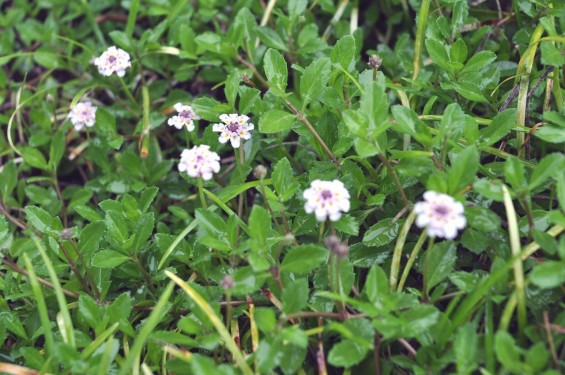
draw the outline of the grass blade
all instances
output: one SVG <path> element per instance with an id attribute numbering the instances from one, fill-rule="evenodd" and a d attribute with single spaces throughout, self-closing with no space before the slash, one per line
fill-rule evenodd
<path id="1" fill-rule="evenodd" d="M 165 274 L 181 287 L 186 294 L 201 308 L 208 317 L 218 333 L 222 338 L 226 347 L 231 353 L 238 366 L 244 374 L 248 375 L 253 374 L 253 372 L 246 362 L 241 351 L 239 349 L 235 343 L 226 327 L 211 307 L 200 294 L 187 283 L 171 272 L 165 270 Z"/>
<path id="2" fill-rule="evenodd" d="M 174 283 L 169 283 L 163 292 L 156 305 L 144 324 L 143 327 L 137 336 L 120 370 L 119 375 L 124 375 L 132 373 L 139 373 L 140 357 L 141 352 L 150 334 L 152 333 L 163 317 L 166 306 L 174 288 Z"/>

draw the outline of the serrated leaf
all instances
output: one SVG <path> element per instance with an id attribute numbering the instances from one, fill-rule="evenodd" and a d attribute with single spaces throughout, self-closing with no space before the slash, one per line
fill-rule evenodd
<path id="1" fill-rule="evenodd" d="M 363 239 L 363 243 L 367 246 L 377 246 L 375 247 L 383 246 L 395 240 L 398 234 L 402 220 L 395 221 L 391 218 L 387 218 L 382 220 L 381 220 L 366 231 Z"/>
<path id="2" fill-rule="evenodd" d="M 91 264 L 93 267 L 104 268 L 108 268 L 112 269 L 122 264 L 130 259 L 129 257 L 122 254 L 116 251 L 110 250 L 101 250 L 95 254 L 92 258 Z"/>
<path id="3" fill-rule="evenodd" d="M 305 70 L 301 78 L 300 85 L 300 92 L 303 103 L 303 108 L 313 100 L 317 98 L 323 90 L 328 82 L 331 69 L 330 58 L 322 58 L 312 62 Z"/>
<path id="4" fill-rule="evenodd" d="M 308 244 L 309 245 L 302 245 L 291 248 L 285 256 L 281 266 L 281 271 L 300 273 L 307 273 L 326 261 L 329 254 L 328 250 L 320 246 Z"/>
<path id="5" fill-rule="evenodd" d="M 285 93 L 288 77 L 288 71 L 287 64 L 283 56 L 279 52 L 274 49 L 269 49 L 265 54 L 263 62 L 264 70 L 271 90 L 276 95 L 283 96 Z"/>
<path id="6" fill-rule="evenodd" d="M 134 250 L 138 251 L 144 243 L 145 244 L 150 237 L 153 231 L 154 225 L 154 213 L 146 213 L 140 217 L 134 229 L 135 237 L 133 246 Z"/>
<path id="7" fill-rule="evenodd" d="M 39 207 L 33 206 L 26 206 L 25 209 L 26 217 L 29 224 L 30 224 L 41 233 L 46 233 L 47 229 L 51 227 L 53 219 L 49 213 L 43 209 Z"/>
<path id="8" fill-rule="evenodd" d="M 295 115 L 291 113 L 279 110 L 270 110 L 262 115 L 259 120 L 258 126 L 261 133 L 276 133 L 286 131 L 290 129 L 294 123 L 296 119 Z"/>
<path id="9" fill-rule="evenodd" d="M 332 49 L 330 57 L 332 63 L 340 65 L 344 69 L 348 71 L 350 70 L 350 67 L 354 61 L 355 54 L 356 50 L 355 41 L 354 37 L 350 35 L 346 35 L 337 41 L 335 45 Z"/>

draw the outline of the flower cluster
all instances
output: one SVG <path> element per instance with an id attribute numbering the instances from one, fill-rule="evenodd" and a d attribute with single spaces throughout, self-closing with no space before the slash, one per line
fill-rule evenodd
<path id="1" fill-rule="evenodd" d="M 209 145 L 199 145 L 201 146 L 196 146 L 189 150 L 185 149 L 182 153 L 180 162 L 178 168 L 180 172 L 186 172 L 190 177 L 197 178 L 201 177 L 204 180 L 210 180 L 214 173 L 218 173 L 220 169 L 220 164 L 219 162 L 220 158 L 218 154 L 210 150 Z"/>
<path id="2" fill-rule="evenodd" d="M 342 212 L 348 212 L 350 208 L 350 195 L 342 182 L 338 180 L 328 181 L 322 181 L 317 179 L 311 182 L 311 188 L 304 190 L 303 196 L 306 201 L 304 208 L 307 213 L 314 212 L 317 220 L 321 222 L 328 218 L 332 221 L 336 221 L 340 219 Z"/>
<path id="3" fill-rule="evenodd" d="M 71 110 L 68 116 L 70 120 L 74 126 L 76 131 L 82 130 L 85 126 L 90 127 L 94 126 L 95 122 L 95 118 L 97 107 L 93 106 L 91 102 L 80 102 L 75 105 Z"/>
<path id="4" fill-rule="evenodd" d="M 193 120 L 199 120 L 200 118 L 194 111 L 191 106 L 187 105 L 183 105 L 182 103 L 178 103 L 174 105 L 174 107 L 178 114 L 174 116 L 168 120 L 168 125 L 173 126 L 179 130 L 185 126 L 188 131 L 194 131 L 195 127 Z"/>
<path id="5" fill-rule="evenodd" d="M 110 76 L 114 73 L 120 77 L 124 76 L 127 68 L 131 67 L 130 57 L 127 52 L 119 48 L 112 46 L 102 53 L 102 55 L 94 59 L 94 64 L 98 67 L 99 73 L 105 76 Z"/>
<path id="6" fill-rule="evenodd" d="M 450 196 L 445 194 L 441 194 L 433 191 L 426 191 L 423 196 L 425 201 L 416 203 L 414 207 L 414 211 L 417 215 L 416 221 L 416 225 L 421 228 L 425 227 L 429 236 L 434 237 L 450 239 L 454 239 L 457 235 L 458 230 L 463 229 L 466 224 L 466 219 L 463 214 L 464 208 L 462 204 L 456 201 Z"/>
<path id="7" fill-rule="evenodd" d="M 226 143 L 229 139 L 233 148 L 240 148 L 241 139 L 248 140 L 251 138 L 249 131 L 254 129 L 254 124 L 248 123 L 249 117 L 245 115 L 231 114 L 220 114 L 220 120 L 224 123 L 218 123 L 213 125 L 213 132 L 220 132 L 219 141 L 221 143 Z"/>

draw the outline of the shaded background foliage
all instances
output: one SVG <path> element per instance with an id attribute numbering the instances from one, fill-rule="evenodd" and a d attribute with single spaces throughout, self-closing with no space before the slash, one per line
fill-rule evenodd
<path id="1" fill-rule="evenodd" d="M 565 280 L 564 204 L 565 200 L 563 84 L 565 5 L 541 0 L 487 1 L 444 0 L 363 2 L 322 0 L 256 1 L 41 1 L 2 1 L 0 19 L 0 143 L 2 169 L 0 173 L 2 273 L 0 307 L 1 371 L 24 371 L 11 365 L 55 373 L 299 373 L 558 373 L 564 361 L 563 284 Z M 427 189 L 449 194 L 466 204 L 467 229 L 454 241 L 428 241 L 412 223 L 411 207 Z M 351 194 L 351 210 L 332 226 L 320 224 L 303 210 L 302 192 L 316 179 L 341 179 Z M 208 208 L 201 207 L 195 181 L 175 171 L 180 152 L 190 144 L 207 144 L 222 156 L 222 172 L 204 185 Z M 244 143 L 242 164 L 230 146 L 220 145 L 210 126 L 221 113 L 247 113 L 256 125 L 252 140 Z M 90 61 L 112 44 L 129 52 L 133 65 L 123 79 L 100 76 Z M 66 114 L 80 100 L 91 100 L 98 106 L 96 126 L 87 132 L 74 132 Z M 176 131 L 165 124 L 176 102 L 190 103 L 201 118 L 195 132 Z M 322 239 L 334 231 L 351 249 L 345 259 L 329 252 Z M 265 179 L 252 172 L 259 163 L 268 167 Z M 366 65 L 373 53 L 383 60 L 378 68 Z"/>

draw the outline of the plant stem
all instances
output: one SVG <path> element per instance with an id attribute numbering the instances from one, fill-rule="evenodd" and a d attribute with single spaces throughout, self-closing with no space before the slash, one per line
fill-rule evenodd
<path id="1" fill-rule="evenodd" d="M 334 164 L 340 169 L 340 164 L 337 158 L 336 158 L 315 129 L 304 114 L 293 105 L 289 100 L 285 100 L 286 105 L 294 112 L 299 120 L 305 124 L 307 128 L 314 137 L 325 153 Z"/>
<path id="2" fill-rule="evenodd" d="M 416 217 L 416 213 L 412 211 L 406 220 L 404 224 L 398 237 L 396 245 L 393 254 L 391 265 L 390 277 L 389 282 L 389 287 L 390 291 L 397 291 L 398 276 L 400 265 L 402 253 L 405 241 L 411 227 Z"/>
<path id="3" fill-rule="evenodd" d="M 208 208 L 205 196 L 203 190 L 203 181 L 202 177 L 198 177 L 200 178 L 197 178 L 197 186 L 202 208 L 206 209 Z"/>
<path id="4" fill-rule="evenodd" d="M 417 30 L 415 40 L 414 55 L 413 72 L 412 80 L 417 80 L 420 70 L 421 59 L 423 48 L 425 34 L 428 18 L 428 16 L 431 0 L 423 0 L 420 7 L 420 11 L 418 15 L 417 24 Z"/>
<path id="5" fill-rule="evenodd" d="M 515 289 L 517 304 L 518 326 L 519 336 L 522 341 L 525 329 L 526 325 L 526 300 L 524 274 L 522 262 L 520 260 L 513 263 L 515 285 Z M 508 230 L 510 238 L 510 245 L 513 257 L 519 256 L 521 249 L 520 238 L 516 213 L 512 201 L 508 188 L 504 184 L 502 188 L 504 203 L 506 211 L 508 226 Z"/>
<path id="6" fill-rule="evenodd" d="M 397 292 L 402 292 L 403 287 L 410 271 L 427 237 L 425 229 L 420 236 L 408 260 L 403 272 L 399 283 L 397 288 Z"/>

